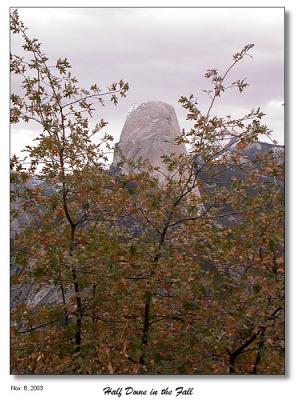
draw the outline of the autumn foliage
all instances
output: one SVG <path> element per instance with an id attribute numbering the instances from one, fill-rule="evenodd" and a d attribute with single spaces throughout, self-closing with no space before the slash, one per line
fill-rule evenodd
<path id="1" fill-rule="evenodd" d="M 11 32 L 23 39 L 23 56 L 11 55 L 11 72 L 20 82 L 18 94 L 11 94 L 11 123 L 34 122 L 41 128 L 34 146 L 26 146 L 24 159 L 11 157 L 12 231 L 12 293 L 25 293 L 11 308 L 11 372 L 18 374 L 284 374 L 284 271 L 283 150 L 275 145 L 250 157 L 249 151 L 259 144 L 259 135 L 269 135 L 269 129 L 261 124 L 262 112 L 257 108 L 238 119 L 213 115 L 213 105 L 229 90 L 244 91 L 248 83 L 242 80 L 228 81 L 236 64 L 249 54 L 254 45 L 248 45 L 234 56 L 230 66 L 222 76 L 213 68 L 204 74 L 211 87 L 207 92 L 210 99 L 209 108 L 204 112 L 200 109 L 194 96 L 181 97 L 179 101 L 187 111 L 187 118 L 194 122 L 190 132 L 183 131 L 177 142 L 185 143 L 189 149 L 188 156 L 165 155 L 163 159 L 168 171 L 160 185 L 153 172 L 154 167 L 122 159 L 131 168 L 128 174 L 112 174 L 106 167 L 107 153 L 111 147 L 111 136 L 100 133 L 107 123 L 101 120 L 91 129 L 93 112 L 108 100 L 116 104 L 130 87 L 123 80 L 113 83 L 104 91 L 96 84 L 87 90 L 80 87 L 67 59 L 59 59 L 52 66 L 37 39 L 30 38 L 15 9 L 11 14 Z M 44 290 L 51 293 L 46 302 L 29 301 L 26 293 L 35 293 L 35 297 Z"/>

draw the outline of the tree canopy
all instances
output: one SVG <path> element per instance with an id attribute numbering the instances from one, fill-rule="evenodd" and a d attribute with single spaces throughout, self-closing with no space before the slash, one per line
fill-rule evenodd
<path id="1" fill-rule="evenodd" d="M 121 163 L 129 165 L 129 173 L 112 174 L 106 167 L 107 153 L 111 148 L 112 136 L 100 132 L 107 124 L 102 118 L 92 130 L 90 124 L 94 110 L 109 100 L 116 105 L 128 91 L 130 85 L 121 79 L 102 91 L 98 83 L 86 89 L 80 87 L 66 58 L 57 60 L 53 65 L 42 49 L 41 43 L 28 35 L 27 29 L 14 9 L 11 14 L 11 32 L 23 39 L 23 56 L 11 54 L 11 73 L 20 79 L 19 93 L 11 93 L 11 124 L 33 121 L 41 128 L 33 146 L 26 146 L 23 161 L 14 155 L 11 159 L 12 243 L 11 371 L 19 374 L 284 374 L 284 247 L 283 152 L 281 146 L 260 145 L 259 136 L 271 132 L 261 123 L 262 111 L 256 107 L 240 118 L 220 117 L 213 114 L 215 103 L 229 90 L 244 91 L 248 85 L 245 80 L 229 80 L 238 62 L 248 56 L 254 45 L 250 44 L 234 55 L 231 64 L 222 74 L 214 69 L 206 70 L 205 77 L 211 86 L 205 93 L 210 97 L 209 109 L 202 111 L 194 95 L 182 96 L 179 100 L 193 124 L 188 132 L 182 131 L 176 143 L 185 143 L 189 150 L 187 155 L 163 155 L 166 172 L 161 184 L 153 173 L 155 166 L 123 158 Z M 38 301 L 39 293 L 48 293 L 45 301 Z"/>

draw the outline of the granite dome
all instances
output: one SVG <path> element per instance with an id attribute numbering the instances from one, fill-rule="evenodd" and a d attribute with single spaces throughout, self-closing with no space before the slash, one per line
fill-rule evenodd
<path id="1" fill-rule="evenodd" d="M 181 133 L 174 107 L 161 101 L 150 101 L 141 104 L 132 106 L 126 120 L 121 133 L 120 140 L 116 145 L 113 163 L 113 166 L 117 166 L 121 159 L 120 152 L 128 159 L 135 161 L 148 161 L 154 166 L 158 166 L 162 172 L 166 172 L 166 168 L 162 162 L 161 156 L 172 153 L 177 155 L 188 154 L 184 144 L 176 144 L 175 140 Z"/>

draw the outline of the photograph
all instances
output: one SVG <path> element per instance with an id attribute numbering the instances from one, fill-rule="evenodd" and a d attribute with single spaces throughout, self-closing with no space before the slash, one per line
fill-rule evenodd
<path id="1" fill-rule="evenodd" d="M 207 376 L 286 375 L 285 220 L 285 8 L 279 7 L 11 7 L 9 11 L 10 87 L 10 375 L 192 375 Z M 180 388 L 180 399 L 192 393 Z M 121 397 L 115 392 L 105 398 Z"/>

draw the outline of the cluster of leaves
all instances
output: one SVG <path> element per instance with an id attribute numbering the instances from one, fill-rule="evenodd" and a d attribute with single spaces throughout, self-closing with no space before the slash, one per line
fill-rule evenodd
<path id="1" fill-rule="evenodd" d="M 211 103 L 205 114 L 198 108 L 194 96 L 182 97 L 180 101 L 193 121 L 193 128 L 176 139 L 190 146 L 189 156 L 168 155 L 163 158 L 167 174 L 152 166 L 123 159 L 123 164 L 129 165 L 129 173 L 113 176 L 104 169 L 104 145 L 111 137 L 104 136 L 96 143 L 93 136 L 106 124 L 103 120 L 91 131 L 86 113 L 92 116 L 94 99 L 102 105 L 104 95 L 116 104 L 115 95 L 125 96 L 129 86 L 122 81 L 112 84 L 105 93 L 94 84 L 89 91 L 79 88 L 66 59 L 59 59 L 54 67 L 50 67 L 38 41 L 29 39 L 16 11 L 11 16 L 11 32 L 23 36 L 25 54 L 34 59 L 26 62 L 25 57 L 11 56 L 12 73 L 22 76 L 22 93 L 11 97 L 12 123 L 32 120 L 41 126 L 42 131 L 35 146 L 26 147 L 28 165 L 13 155 L 11 161 L 12 175 L 13 289 L 21 298 L 12 306 L 11 351 L 11 370 L 19 374 L 181 374 L 259 374 L 284 373 L 284 321 L 283 206 L 282 194 L 283 168 L 281 153 L 262 152 L 254 159 L 243 156 L 267 129 L 260 121 L 263 115 L 260 110 L 253 110 L 240 119 L 211 117 L 212 108 L 220 92 L 228 89 L 223 85 L 231 68 L 220 78 L 214 69 L 206 73 L 213 85 Z M 233 66 L 251 50 L 250 45 L 234 56 Z M 244 89 L 246 84 L 239 81 L 231 85 Z M 163 173 L 161 185 L 155 176 Z"/>

